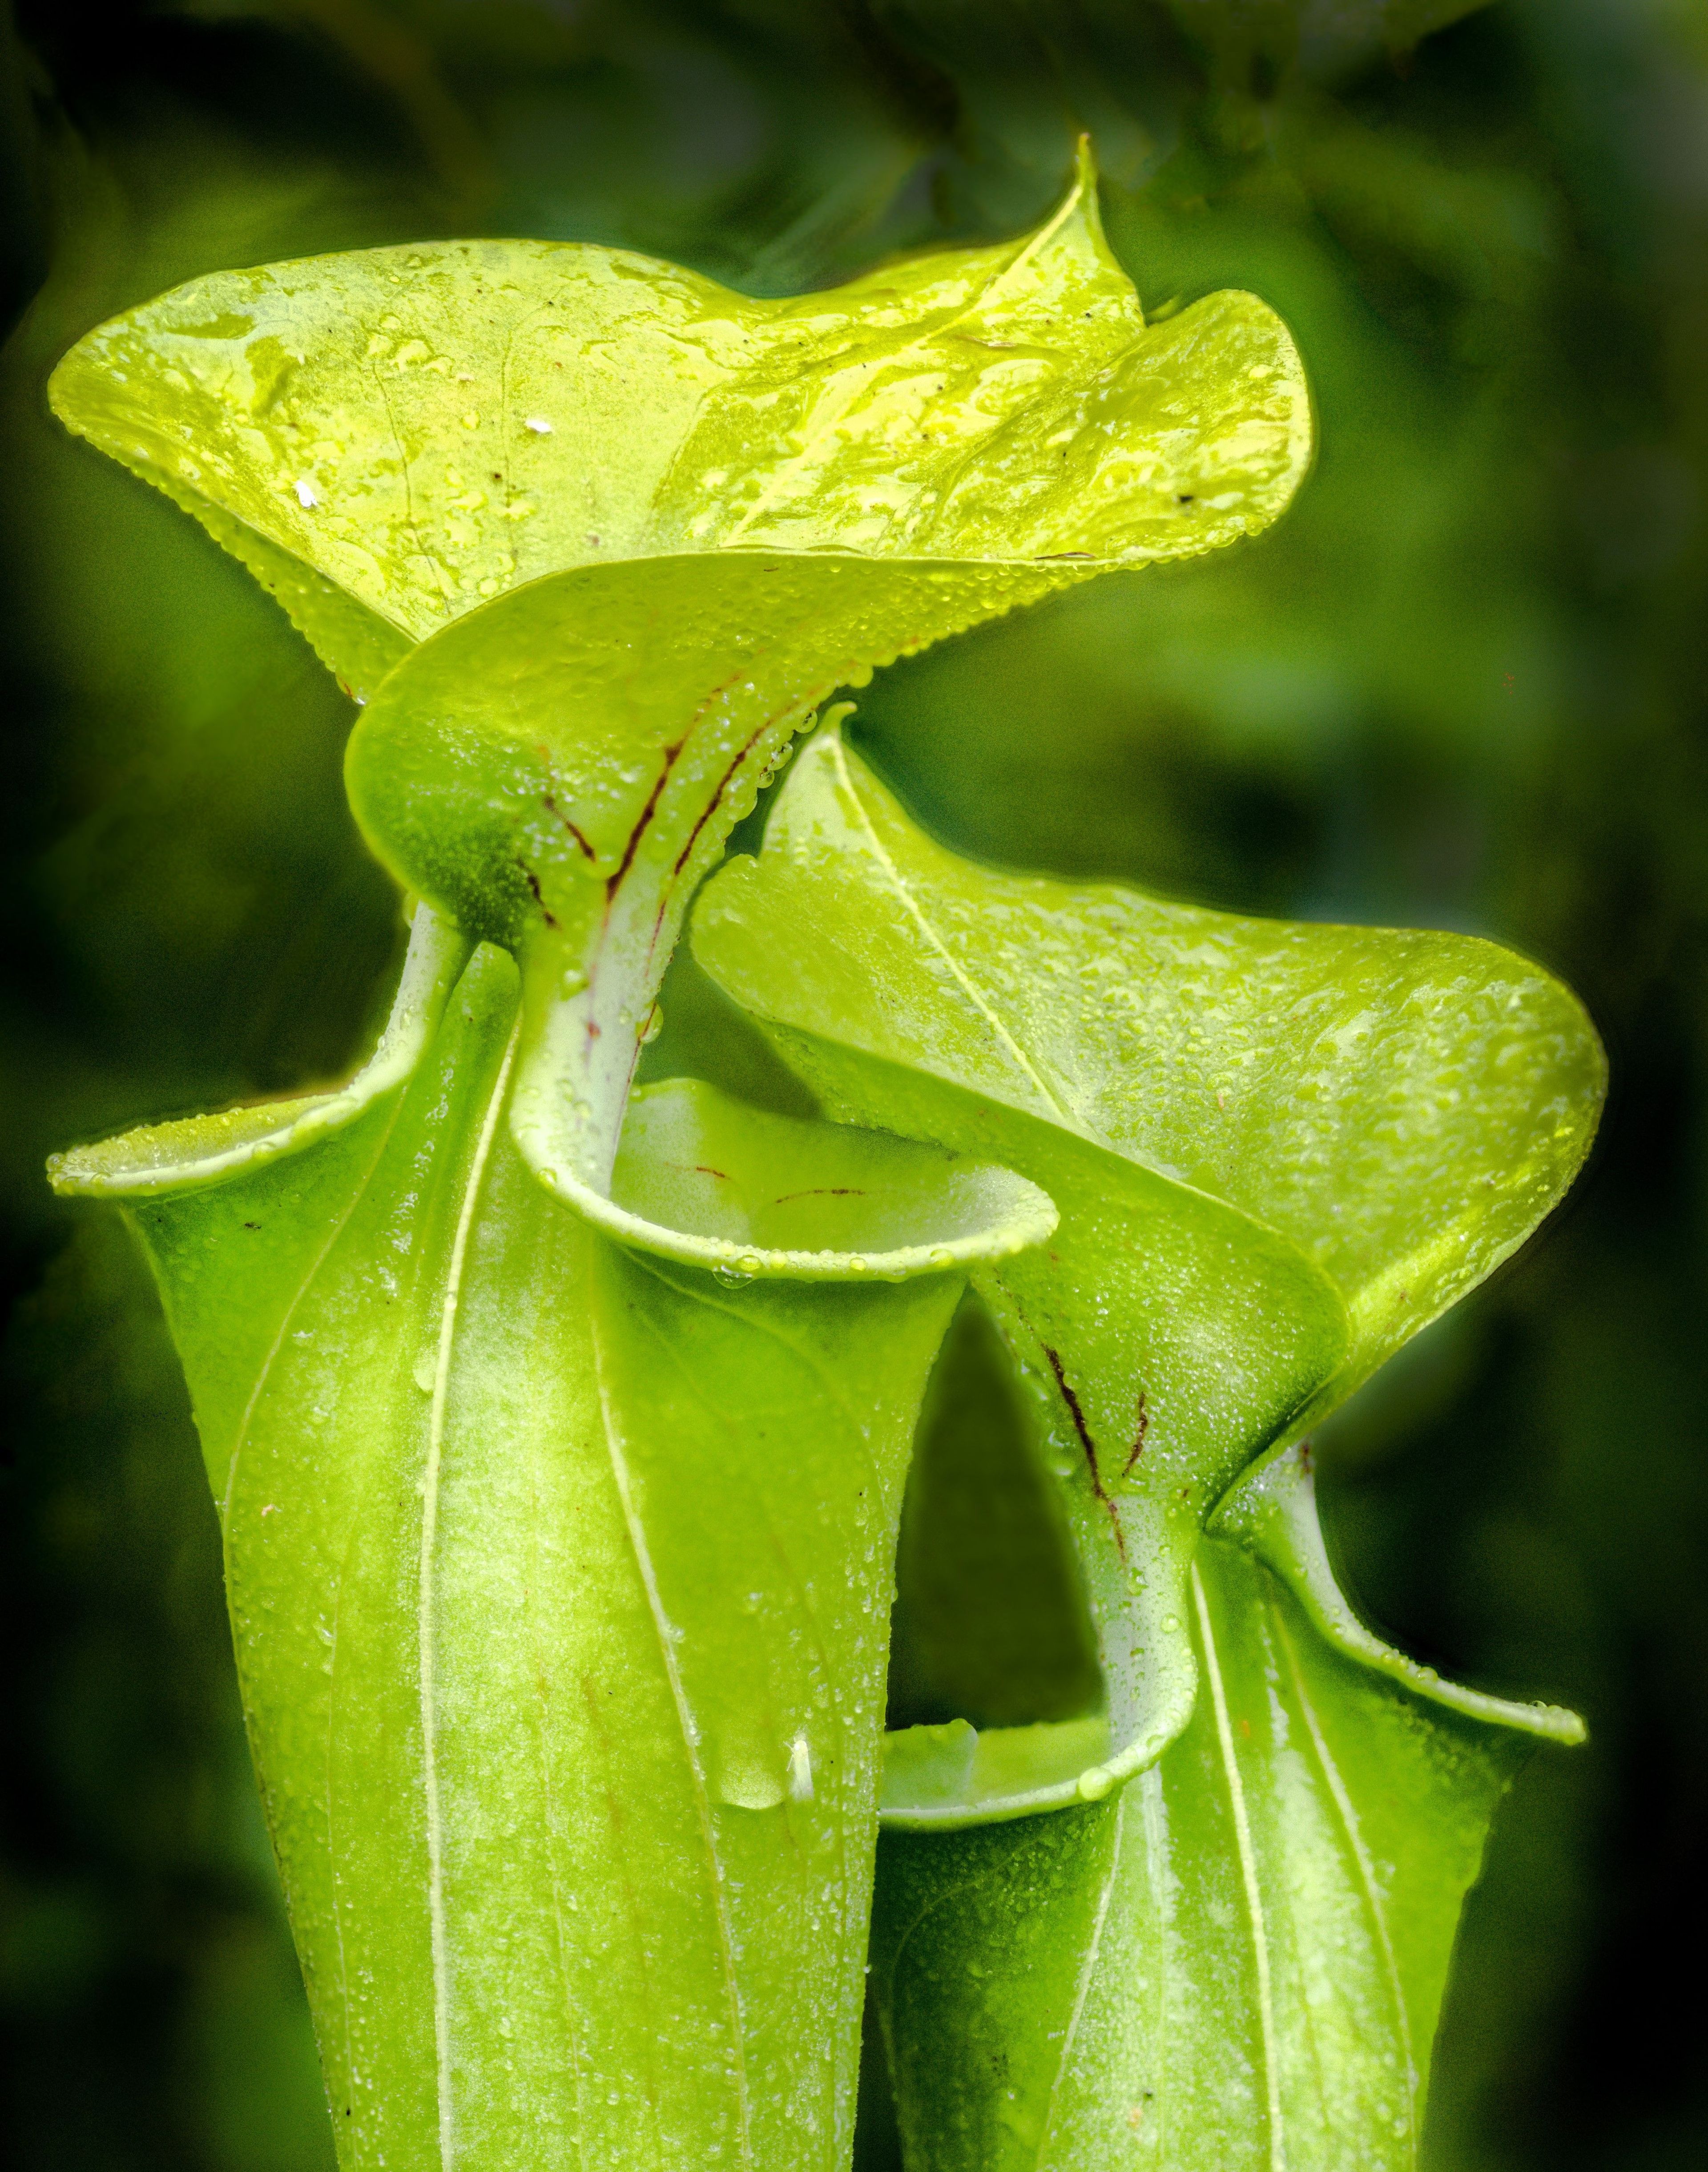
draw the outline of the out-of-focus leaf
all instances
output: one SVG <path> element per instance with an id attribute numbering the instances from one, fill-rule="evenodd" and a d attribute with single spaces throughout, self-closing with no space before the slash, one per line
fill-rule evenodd
<path id="1" fill-rule="evenodd" d="M 1278 71 L 1298 63 L 1313 77 L 1342 75 L 1380 52 L 1404 55 L 1426 37 L 1487 5 L 1489 0 L 1167 0 L 1180 26 L 1210 53 L 1222 78 L 1235 88 L 1273 90 Z"/>

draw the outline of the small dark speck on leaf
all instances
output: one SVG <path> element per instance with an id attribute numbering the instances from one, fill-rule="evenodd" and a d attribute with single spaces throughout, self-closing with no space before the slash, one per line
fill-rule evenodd
<path id="1" fill-rule="evenodd" d="M 248 1230 L 259 1230 L 260 1226 L 258 1223 L 251 1221 L 245 1221 L 243 1225 Z"/>
<path id="2" fill-rule="evenodd" d="M 1185 505 L 1195 503 L 1195 493 L 1177 493 L 1176 502 L 1179 504 Z"/>

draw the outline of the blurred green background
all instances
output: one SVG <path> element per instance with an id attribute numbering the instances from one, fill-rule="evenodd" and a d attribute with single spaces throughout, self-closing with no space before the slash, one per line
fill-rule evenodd
<path id="1" fill-rule="evenodd" d="M 48 2172 L 325 2172 L 330 2156 L 305 2015 L 246 1765 L 223 1616 L 214 1519 L 157 1306 L 115 1218 L 55 1205 L 41 1159 L 70 1141 L 334 1074 L 368 1026 L 399 938 L 395 900 L 357 843 L 339 783 L 347 707 L 271 605 L 169 503 L 56 431 L 42 391 L 51 363 L 92 323 L 203 269 L 456 232 L 534 234 L 638 246 L 766 293 L 835 281 L 900 248 L 1014 232 L 1050 207 L 1082 126 L 1095 135 L 1109 234 L 1152 308 L 1229 284 L 1255 288 L 1294 326 L 1319 401 L 1322 455 L 1295 510 L 1269 539 L 1203 565 L 1119 578 L 889 672 L 862 696 L 855 734 L 916 811 L 959 847 L 1001 863 L 1112 876 L 1232 908 L 1479 929 L 1541 958 L 1584 993 L 1610 1046 L 1614 1094 L 1595 1161 L 1571 1203 L 1522 1259 L 1375 1382 L 1322 1444 L 1333 1535 L 1366 1609 L 1414 1652 L 1483 1684 L 1576 1704 L 1593 1729 L 1587 1751 L 1539 1757 L 1511 1799 L 1468 1920 L 1439 2060 L 1430 2150 L 1440 2172 L 1667 2172 L 1708 2162 L 1708 1307 L 1705 1307 L 1705 1028 L 1708 1003 L 1708 7 L 1688 0 L 23 0 L 0 18 L 0 254 L 11 335 L 0 364 L 6 755 L 0 1153 L 7 1228 L 0 1599 L 8 1775 L 0 1824 L 0 2149 Z M 889 2153 L 875 2092 L 861 2148 L 874 2172 Z"/>

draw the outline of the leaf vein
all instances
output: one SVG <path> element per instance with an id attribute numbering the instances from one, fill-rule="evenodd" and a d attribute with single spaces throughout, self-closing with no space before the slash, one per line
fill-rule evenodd
<path id="1" fill-rule="evenodd" d="M 455 2159 L 451 2078 L 448 1944 L 443 1902 L 443 1837 L 436 1745 L 437 1653 L 432 1583 L 451 1357 L 459 1314 L 461 1283 L 469 1238 L 519 1036 L 519 1017 L 489 1096 L 460 1203 L 443 1293 L 423 1486 L 417 1591 L 419 1691 L 422 1737 L 423 1792 L 426 1814 L 441 2172 L 450 2172 Z"/>
<path id="2" fill-rule="evenodd" d="M 1086 1955 L 1080 1972 L 1034 2159 L 1038 2172 L 1041 2172 L 1057 2120 L 1061 2097 L 1101 1949 L 1113 1893 L 1119 1875 L 1127 1796 L 1124 1789 L 1117 1799 L 1109 1871 L 1102 1888 Z"/>
<path id="3" fill-rule="evenodd" d="M 1316 1758 L 1335 1805 L 1355 1863 L 1373 1930 L 1388 1976 L 1405 2056 L 1408 2124 L 1412 2142 L 1415 2142 L 1418 2078 L 1410 2019 L 1397 1960 L 1371 1860 L 1350 1793 L 1329 1748 L 1304 1682 L 1292 1637 L 1282 1615 L 1270 1601 L 1274 1624 Z"/>
<path id="4" fill-rule="evenodd" d="M 1211 1690 L 1218 1744 L 1227 1783 L 1251 1931 L 1264 2064 L 1271 2172 L 1286 2172 L 1286 2153 L 1280 2092 L 1276 2024 L 1268 1935 L 1246 1801 L 1232 1734 L 1225 1686 L 1201 1574 L 1195 1562 L 1190 1572 L 1191 1587 L 1204 1649 L 1206 1676 Z"/>
<path id="5" fill-rule="evenodd" d="M 604 1433 L 614 1485 L 654 1628 L 663 1667 L 671 1693 L 689 1768 L 708 1863 L 732 2036 L 732 2062 L 736 2089 L 742 2162 L 750 2169 L 755 2166 L 741 2003 L 735 1970 L 733 1937 L 714 1831 L 706 1778 L 697 1746 L 697 1734 L 676 1659 L 655 1569 L 634 1504 L 629 1469 L 621 1449 L 611 1405 L 596 1317 L 590 1315 L 589 1324 L 594 1354 Z"/>
<path id="6" fill-rule="evenodd" d="M 930 948 L 938 955 L 961 990 L 1027 1081 L 1065 1128 L 1077 1133 L 1082 1126 L 1049 1086 L 927 917 L 910 886 L 881 841 L 849 772 L 844 748 L 840 739 L 834 742 L 834 755 L 841 781 L 857 809 L 872 849 L 897 898 Z"/>

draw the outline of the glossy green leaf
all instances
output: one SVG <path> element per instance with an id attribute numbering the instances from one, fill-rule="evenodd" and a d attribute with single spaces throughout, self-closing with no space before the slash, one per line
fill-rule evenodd
<path id="1" fill-rule="evenodd" d="M 1297 358 L 1279 320 L 1251 295 L 1218 293 L 1152 328 L 1100 234 L 1088 157 L 1061 207 L 1038 233 L 1000 246 L 947 250 L 894 264 L 826 294 L 755 301 L 677 267 L 617 250 L 551 242 L 458 242 L 375 250 L 206 277 L 97 328 L 59 366 L 52 397 L 63 420 L 190 508 L 268 585 L 298 582 L 281 597 L 334 668 L 360 685 L 368 650 L 395 655 L 496 594 L 577 566 L 734 548 L 934 561 L 1136 562 L 1207 549 L 1268 524 L 1292 495 L 1310 448 L 1310 420 Z"/>
<path id="2" fill-rule="evenodd" d="M 1299 1594 L 1325 1571 L 1308 1469 L 1291 1455 L 1265 1472 L 1255 1551 L 1212 1537 L 1191 1572 L 1189 1616 L 1204 1685 L 1189 1728 L 1161 1758 L 1109 1802 L 1042 1819 L 942 1835 L 889 1833 L 883 1842 L 873 1956 L 908 2164 L 937 2172 L 1256 2172 L 1355 2164 L 1367 2172 L 1399 2172 L 1415 2164 L 1431 2048 L 1459 1905 L 1480 1865 L 1490 1817 L 1532 1740 L 1512 1708 L 1433 1683 L 1358 1629 L 1350 1653 Z"/>
<path id="3" fill-rule="evenodd" d="M 1044 1239 L 1055 1219 L 1045 1195 L 980 1156 L 744 1113 L 703 1088 L 630 1091 L 686 900 L 816 704 L 893 657 L 1105 568 L 1209 549 L 1275 518 L 1309 455 L 1309 405 L 1286 331 L 1253 297 L 1218 295 L 1152 329 L 1100 236 L 1088 163 L 1056 216 L 1022 242 L 896 265 L 835 294 L 757 304 L 644 259 L 565 245 L 453 243 L 212 276 L 90 334 L 55 375 L 61 417 L 188 508 L 271 589 L 367 709 L 348 750 L 350 796 L 372 846 L 423 906 L 400 1003 L 374 1063 L 338 1094 L 159 1130 L 64 1159 L 60 1185 L 128 1200 L 158 1267 L 224 1508 L 233 1611 L 249 1713 L 350 2163 L 549 2161 L 572 2144 L 596 2162 L 834 2163 L 842 2150 L 879 1739 L 875 1697 L 901 1458 L 923 1374 L 964 1266 Z M 913 1277 L 907 1290 L 817 1293 L 802 1282 Z"/>
<path id="4" fill-rule="evenodd" d="M 163 1127 L 60 1159 L 60 1188 L 126 1199 L 185 1362 L 217 1501 L 245 1707 L 346 2167 L 510 2171 L 519 2164 L 840 2168 L 849 2148 L 878 1781 L 887 1619 L 901 1483 L 926 1373 L 961 1286 L 953 1271 L 903 1277 L 908 1257 L 965 1243 L 983 1196 L 940 1150 L 743 1110 L 705 1085 L 666 1084 L 636 1097 L 616 1190 L 739 1249 L 756 1240 L 860 1261 L 866 1288 L 720 1278 L 616 1248 L 547 1195 L 513 1146 L 503 1116 L 519 1043 L 518 975 L 503 953 L 448 938 L 424 908 L 392 1025 L 368 1073 L 340 1094 Z"/>
<path id="5" fill-rule="evenodd" d="M 1601 1051 L 1578 1006 L 1547 976 L 1489 944 L 1448 936 L 1264 923 L 1165 904 L 1129 890 L 998 874 L 963 863 L 926 838 L 833 733 L 821 735 L 789 782 L 759 859 L 731 863 L 696 916 L 696 954 L 757 1016 L 835 1116 L 996 1155 L 1048 1185 L 1062 1219 L 1049 1247 L 983 1272 L 980 1287 L 1034 1388 L 1098 1631 L 1108 1709 L 1067 1723 L 976 1732 L 964 1721 L 892 1736 L 883 1799 L 892 1836 L 876 1928 L 877 1980 L 909 2164 L 933 2172 L 1096 2172 L 1135 2163 L 1211 2168 L 1325 2163 L 1346 2148 L 1375 2168 L 1415 2163 L 1426 2068 L 1457 1916 L 1503 1782 L 1529 1741 L 1582 1737 L 1572 1715 L 1454 1690 L 1386 1648 L 1358 1622 L 1334 1582 L 1301 1460 L 1273 1454 L 1516 1245 L 1558 1197 L 1586 1151 L 1602 1094 Z"/>
<path id="6" fill-rule="evenodd" d="M 707 890 L 696 917 L 696 954 L 723 987 L 759 1016 L 833 1113 L 1000 1159 L 1047 1188 L 1063 1217 L 1055 1240 L 984 1278 L 987 1297 L 1037 1391 L 1098 1621 L 1109 1700 L 1107 1750 L 1069 1779 L 1084 1738 L 1038 1737 L 1034 1786 L 1016 1786 L 1008 1748 L 972 1749 L 960 1735 L 896 1745 L 889 1813 L 920 1824 L 1013 1814 L 1097 1793 L 1149 1761 L 1185 1723 L 1194 1696 L 1185 1586 L 1202 1524 L 1243 1469 L 1274 1444 L 1297 1437 L 1396 1346 L 1506 1256 L 1556 1201 L 1586 1152 L 1602 1094 L 1602 1054 L 1579 1006 L 1550 978 L 1490 944 L 1456 936 L 1260 922 L 1163 903 L 1125 889 L 998 874 L 963 863 L 925 836 L 834 734 L 813 743 L 774 812 L 762 858 L 733 861 Z"/>
<path id="7" fill-rule="evenodd" d="M 1277 318 L 1250 294 L 1217 293 L 1152 327 L 1102 237 L 1088 155 L 1060 210 L 1022 241 L 894 264 L 829 294 L 754 302 L 674 267 L 575 244 L 461 243 L 338 256 L 201 279 L 89 334 L 59 367 L 52 392 L 62 418 L 192 510 L 275 591 L 340 676 L 373 700 L 349 748 L 349 789 L 370 843 L 399 879 L 474 936 L 502 941 L 524 960 L 526 1022 L 515 1099 L 518 1143 L 544 1181 L 615 1235 L 687 1260 L 705 1251 L 615 1207 L 610 1191 L 627 1091 L 687 898 L 817 705 L 893 658 L 1106 569 L 1203 551 L 1268 524 L 1291 499 L 1310 454 L 1311 417 L 1297 355 Z"/>

